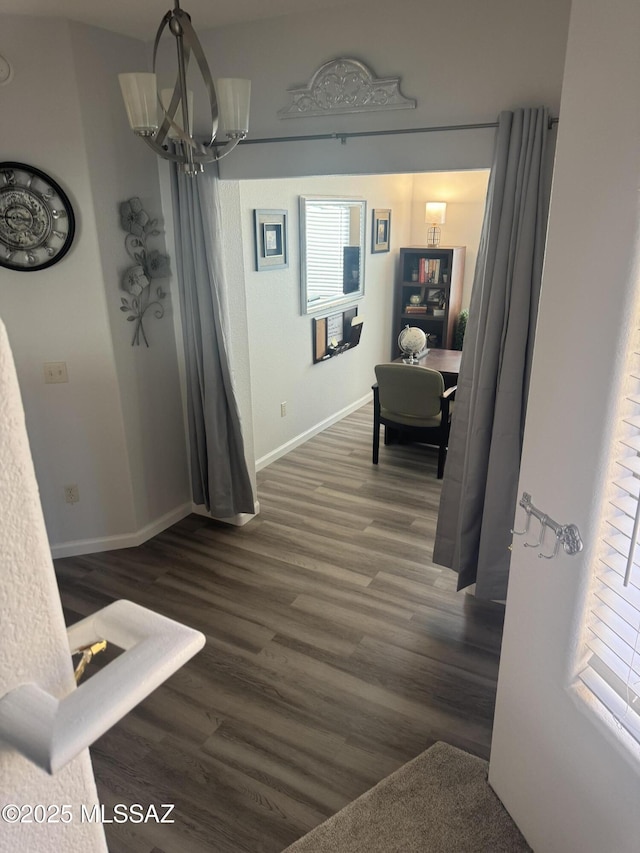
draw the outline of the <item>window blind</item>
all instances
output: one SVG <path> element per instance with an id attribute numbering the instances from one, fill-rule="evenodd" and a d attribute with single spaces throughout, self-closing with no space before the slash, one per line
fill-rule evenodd
<path id="1" fill-rule="evenodd" d="M 341 296 L 343 292 L 344 265 L 343 260 L 343 247 L 350 245 L 350 226 L 349 209 L 330 204 L 322 208 L 316 205 L 307 207 L 306 216 L 306 246 L 307 288 L 309 300 L 319 297 L 323 298 Z"/>
<path id="2" fill-rule="evenodd" d="M 621 403 L 621 415 L 614 447 L 614 466 L 610 499 L 605 517 L 592 593 L 586 620 L 588 660 L 579 677 L 620 723 L 640 742 L 640 548 L 638 544 L 640 529 L 640 333 L 637 329 L 627 368 Z"/>

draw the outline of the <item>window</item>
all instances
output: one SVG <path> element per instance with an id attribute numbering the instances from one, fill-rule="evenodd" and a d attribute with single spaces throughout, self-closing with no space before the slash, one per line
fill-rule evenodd
<path id="1" fill-rule="evenodd" d="M 633 351 L 629 359 L 620 417 L 614 450 L 615 458 L 609 507 L 601 536 L 600 549 L 587 621 L 588 660 L 579 677 L 627 730 L 640 742 L 640 548 L 638 544 L 640 532 L 640 332 L 636 330 Z"/>
<path id="2" fill-rule="evenodd" d="M 316 297 L 333 298 L 343 294 L 344 264 L 344 247 L 351 246 L 350 231 L 350 211 L 347 206 L 329 205 L 322 205 L 307 206 L 306 217 L 307 226 L 306 237 L 306 252 L 308 284 L 308 300 L 313 301 Z M 357 247 L 359 237 L 358 233 L 356 243 Z"/>

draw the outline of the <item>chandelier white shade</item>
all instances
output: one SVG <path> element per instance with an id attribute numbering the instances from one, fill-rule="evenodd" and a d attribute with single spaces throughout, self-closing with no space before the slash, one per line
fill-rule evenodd
<path id="1" fill-rule="evenodd" d="M 243 138 L 248 134 L 251 81 L 238 78 L 218 78 L 214 81 L 217 93 L 220 119 L 227 136 Z"/>
<path id="2" fill-rule="evenodd" d="M 179 0 L 175 0 L 174 9 L 166 13 L 157 32 L 153 52 L 153 73 L 125 73 L 119 75 L 120 85 L 131 129 L 147 143 L 159 157 L 180 163 L 187 174 L 194 175 L 201 171 L 204 164 L 214 162 L 229 153 L 248 132 L 251 81 L 237 78 L 219 78 L 214 82 L 205 56 L 188 14 L 179 8 Z M 187 73 L 191 56 L 195 60 L 208 93 L 211 116 L 210 137 L 203 145 L 192 137 L 193 120 L 193 92 L 187 90 Z M 177 72 L 174 88 L 158 91 L 155 70 L 159 42 L 166 26 L 176 39 L 177 61 Z M 215 141 L 218 128 L 218 118 L 226 136 L 226 143 L 220 144 Z"/>
<path id="3" fill-rule="evenodd" d="M 141 136 L 153 135 L 158 130 L 156 75 L 152 73 L 125 73 L 118 76 L 130 126 L 134 133 Z"/>
<path id="4" fill-rule="evenodd" d="M 442 229 L 438 226 L 445 224 L 446 218 L 446 202 L 425 202 L 425 223 L 430 226 L 427 231 L 427 245 L 433 247 L 439 246 Z"/>

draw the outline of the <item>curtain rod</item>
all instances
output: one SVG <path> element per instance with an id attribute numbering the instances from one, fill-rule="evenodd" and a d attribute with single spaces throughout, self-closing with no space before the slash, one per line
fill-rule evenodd
<path id="1" fill-rule="evenodd" d="M 355 138 L 420 133 L 443 132 L 461 130 L 490 129 L 498 127 L 498 121 L 493 122 L 410 128 L 352 132 L 341 132 L 307 135 L 259 138 L 253 139 L 247 138 L 238 143 L 241 145 L 323 140 L 339 140 L 344 146 L 349 138 Z M 549 129 L 558 122 L 559 118 L 549 118 Z"/>

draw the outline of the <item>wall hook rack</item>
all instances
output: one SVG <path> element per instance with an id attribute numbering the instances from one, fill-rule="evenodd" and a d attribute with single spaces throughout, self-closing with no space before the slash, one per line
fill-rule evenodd
<path id="1" fill-rule="evenodd" d="M 552 559 L 558 555 L 561 545 L 567 555 L 575 555 L 583 549 L 583 542 L 576 524 L 561 525 L 554 521 L 551 517 L 544 513 L 533 504 L 529 493 L 524 491 L 518 505 L 524 509 L 526 515 L 525 526 L 523 530 L 510 529 L 513 535 L 525 535 L 529 530 L 531 518 L 536 518 L 540 523 L 540 534 L 537 542 L 533 543 L 524 542 L 525 547 L 531 547 L 542 548 L 546 531 L 549 527 L 555 534 L 555 545 L 552 553 L 546 554 L 541 551 L 537 554 L 539 558 Z"/>

